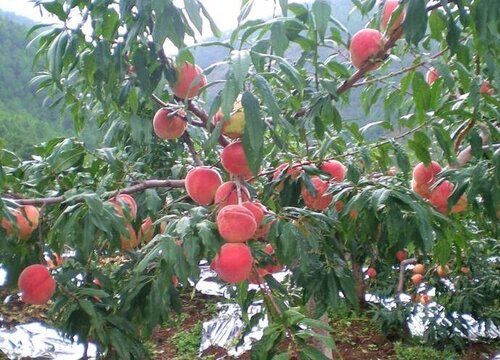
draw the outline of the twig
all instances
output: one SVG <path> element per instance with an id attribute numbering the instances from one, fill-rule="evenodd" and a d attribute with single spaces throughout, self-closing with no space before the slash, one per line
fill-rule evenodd
<path id="1" fill-rule="evenodd" d="M 118 194 L 128 194 L 152 188 L 180 188 L 184 187 L 184 179 L 178 180 L 156 180 L 145 180 L 131 186 L 115 191 L 105 192 L 102 196 L 107 197 L 115 196 Z M 67 199 L 63 196 L 57 196 L 55 197 L 33 198 L 18 199 L 6 198 L 2 198 L 2 200 L 9 200 L 14 202 L 19 205 L 33 205 L 38 206 L 59 204 L 65 202 Z M 81 194 L 72 198 L 72 201 L 76 201 L 78 202 L 83 201 L 85 194 Z"/>
<path id="2" fill-rule="evenodd" d="M 193 158 L 193 159 L 197 166 L 203 166 L 203 163 L 196 150 L 194 147 L 194 145 L 188 133 L 186 132 L 182 135 L 182 139 L 187 146 Z"/>
<path id="3" fill-rule="evenodd" d="M 411 259 L 406 259 L 400 262 L 400 270 L 398 286 L 395 294 L 399 294 L 403 293 L 404 289 L 404 276 L 405 270 L 407 265 L 414 264 L 417 262 L 417 258 L 409 258 Z"/>
<path id="4" fill-rule="evenodd" d="M 472 129 L 475 124 L 475 118 L 471 118 L 468 123 L 466 127 L 460 131 L 456 139 L 454 144 L 454 148 L 455 154 L 458 154 L 460 145 L 463 139 L 468 132 Z"/>

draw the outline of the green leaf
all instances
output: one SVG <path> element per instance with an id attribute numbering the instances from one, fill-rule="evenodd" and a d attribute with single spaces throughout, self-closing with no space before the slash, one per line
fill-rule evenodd
<path id="1" fill-rule="evenodd" d="M 331 7 L 329 1 L 323 0 L 316 0 L 312 6 L 312 11 L 314 18 L 319 37 L 321 41 L 324 41 L 325 34 L 328 24 L 330 17 L 331 11 Z"/>
<path id="2" fill-rule="evenodd" d="M 254 174 L 258 174 L 263 158 L 264 133 L 266 129 L 266 125 L 261 115 L 258 101 L 251 92 L 247 91 L 243 93 L 242 102 L 245 114 L 245 125 L 243 139 L 244 150 L 251 170 Z"/>
<path id="3" fill-rule="evenodd" d="M 280 110 L 274 95 L 270 86 L 266 79 L 262 76 L 257 73 L 254 77 L 254 83 L 258 92 L 260 93 L 260 96 L 265 105 L 266 105 L 267 109 L 271 115 L 274 122 L 277 123 L 280 121 Z"/>
<path id="4" fill-rule="evenodd" d="M 59 1 L 53 1 L 51 2 L 43 2 L 42 5 L 47 11 L 55 15 L 60 19 L 58 20 L 65 21 L 67 18 L 67 14 L 66 14 L 62 5 Z"/>
<path id="5" fill-rule="evenodd" d="M 417 45 L 424 36 L 426 31 L 427 25 L 427 17 L 426 4 L 425 0 L 410 0 L 405 14 L 411 14 L 411 16 L 406 16 L 403 23 L 403 28 L 406 40 L 410 43 Z"/>
<path id="6" fill-rule="evenodd" d="M 200 34 L 202 34 L 203 24 L 203 22 L 200 13 L 200 6 L 197 0 L 185 0 L 184 3 L 186 11 L 189 17 L 189 18 Z"/>
<path id="7" fill-rule="evenodd" d="M 286 34 L 285 26 L 283 22 L 274 22 L 271 26 L 271 30 L 270 43 L 277 56 L 283 56 L 284 52 L 285 52 L 289 45 L 289 41 Z"/>
<path id="8" fill-rule="evenodd" d="M 242 88 L 246 77 L 248 73 L 251 62 L 250 54 L 248 50 L 233 50 L 231 53 L 231 72 L 234 77 L 236 84 L 238 90 Z"/>

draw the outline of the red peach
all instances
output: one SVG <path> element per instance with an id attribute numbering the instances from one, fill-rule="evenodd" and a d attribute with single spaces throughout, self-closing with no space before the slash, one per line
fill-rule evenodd
<path id="1" fill-rule="evenodd" d="M 422 274 L 414 274 L 411 278 L 411 280 L 414 285 L 418 285 L 423 281 L 424 277 Z"/>
<path id="2" fill-rule="evenodd" d="M 412 174 L 416 184 L 424 184 L 428 185 L 432 184 L 435 180 L 436 176 L 441 170 L 441 166 L 437 162 L 431 161 L 430 165 L 426 165 L 422 162 L 416 165 L 413 170 Z"/>
<path id="3" fill-rule="evenodd" d="M 424 294 L 420 296 L 420 300 L 419 300 L 421 304 L 425 306 L 426 305 L 427 305 L 431 302 L 432 298 L 432 297 L 426 294 Z"/>
<path id="4" fill-rule="evenodd" d="M 238 243 L 228 243 L 221 246 L 219 253 L 213 261 L 213 268 L 218 274 L 221 279 L 227 282 L 234 283 L 238 283 L 247 279 L 248 279 L 251 274 L 253 263 L 253 259 L 250 248 L 244 244 Z"/>
<path id="5" fill-rule="evenodd" d="M 464 274 L 468 274 L 470 271 L 470 269 L 466 266 L 462 266 L 461 268 L 461 272 Z"/>
<path id="6" fill-rule="evenodd" d="M 33 232 L 38 226 L 39 222 L 39 212 L 37 208 L 31 205 L 26 205 L 15 209 L 10 212 L 16 217 L 17 228 L 14 230 L 12 225 L 10 221 L 6 218 L 2 219 L 1 226 L 5 229 L 7 234 L 10 235 L 14 233 L 18 234 L 19 238 L 24 240 L 29 238 Z"/>
<path id="7" fill-rule="evenodd" d="M 122 235 L 120 236 L 121 248 L 123 250 L 129 251 L 133 249 L 139 245 L 140 239 L 141 238 L 138 238 L 136 233 L 134 229 L 131 224 L 127 224 L 127 228 L 129 233 L 127 236 Z"/>
<path id="8" fill-rule="evenodd" d="M 264 268 L 257 268 L 255 273 L 255 271 L 254 271 L 251 273 L 248 279 L 248 281 L 252 284 L 258 285 L 264 283 L 265 281 L 263 278 L 270 273 L 269 271 Z"/>
<path id="9" fill-rule="evenodd" d="M 400 251 L 397 251 L 395 255 L 399 263 L 400 262 L 401 262 L 407 258 L 407 254 L 406 251 L 402 250 L 398 250 Z"/>
<path id="10" fill-rule="evenodd" d="M 448 266 L 447 265 L 443 266 L 439 265 L 436 268 L 436 272 L 439 277 L 446 277 L 448 274 L 450 270 Z"/>
<path id="11" fill-rule="evenodd" d="M 386 31 L 390 34 L 402 24 L 405 15 L 405 11 L 403 9 L 397 19 L 393 22 L 392 26 L 387 31 L 387 27 L 389 23 L 391 16 L 398 6 L 400 4 L 398 0 L 386 0 L 384 4 L 381 20 L 381 30 Z"/>
<path id="12" fill-rule="evenodd" d="M 311 179 L 312 184 L 316 190 L 316 194 L 314 197 L 303 184 L 302 188 L 301 193 L 305 203 L 307 207 L 316 210 L 323 210 L 327 208 L 330 204 L 333 196 L 330 194 L 324 195 L 328 188 L 328 182 L 325 181 L 314 175 Z"/>
<path id="13" fill-rule="evenodd" d="M 214 203 L 219 207 L 217 208 L 222 208 L 228 205 L 238 204 L 237 184 L 233 181 L 229 181 L 223 183 L 217 188 L 214 199 Z M 250 200 L 250 194 L 245 186 L 241 186 L 241 192 L 242 202 Z"/>
<path id="14" fill-rule="evenodd" d="M 241 205 L 227 205 L 219 211 L 216 221 L 219 232 L 223 239 L 228 242 L 244 242 L 252 238 L 257 228 L 255 218 L 251 211 Z"/>
<path id="15" fill-rule="evenodd" d="M 264 217 L 267 211 L 267 208 L 259 202 L 255 201 L 244 201 L 241 205 L 245 207 L 253 213 L 257 225 L 257 229 L 253 237 L 256 238 L 261 238 L 267 236 L 270 230 L 271 223 L 263 224 Z"/>
<path id="16" fill-rule="evenodd" d="M 377 272 L 375 268 L 371 267 L 367 269 L 367 274 L 369 278 L 375 278 L 377 276 Z"/>
<path id="17" fill-rule="evenodd" d="M 465 210 L 467 207 L 468 202 L 467 200 L 467 196 L 464 194 L 462 194 L 462 195 L 459 199 L 456 204 L 452 206 L 451 211 L 451 213 L 459 213 L 465 211 Z"/>
<path id="18" fill-rule="evenodd" d="M 413 269 L 413 273 L 415 274 L 419 274 L 424 275 L 426 271 L 425 265 L 421 264 L 416 264 Z"/>
<path id="19" fill-rule="evenodd" d="M 223 124 L 221 129 L 221 133 L 226 136 L 230 138 L 235 139 L 241 138 L 244 132 L 245 122 L 245 116 L 244 111 L 240 104 L 237 110 L 232 113 L 229 119 L 224 120 L 222 111 L 218 111 L 215 115 L 212 120 L 214 127 L 218 122 L 223 121 Z"/>
<path id="20" fill-rule="evenodd" d="M 21 292 L 21 300 L 26 303 L 38 305 L 47 303 L 54 293 L 56 287 L 56 283 L 47 268 L 39 264 L 35 264 L 27 267 L 22 271 L 18 279 L 18 286 Z"/>
<path id="21" fill-rule="evenodd" d="M 198 205 L 210 205 L 214 200 L 216 191 L 222 184 L 222 179 L 219 173 L 213 168 L 206 166 L 199 166 L 190 170 L 187 174 L 185 180 L 185 187 L 188 194 Z"/>
<path id="22" fill-rule="evenodd" d="M 378 30 L 365 28 L 359 31 L 352 36 L 350 47 L 350 56 L 353 66 L 359 69 L 363 67 L 365 63 L 370 62 L 375 55 L 382 50 L 382 34 Z M 372 63 L 368 68 L 368 70 L 373 70 L 379 67 L 381 63 Z"/>
<path id="23" fill-rule="evenodd" d="M 346 174 L 347 169 L 346 168 L 342 163 L 336 160 L 332 160 L 324 162 L 321 166 L 320 170 L 329 174 L 334 181 L 340 182 L 344 181 Z"/>
<path id="24" fill-rule="evenodd" d="M 192 64 L 188 62 L 184 62 L 177 70 L 177 78 L 175 83 L 172 87 L 172 91 L 174 95 L 182 99 L 190 99 L 194 97 L 198 96 L 201 88 L 207 84 L 206 78 L 203 74 L 203 70 L 198 66 L 196 64 Z"/>
<path id="25" fill-rule="evenodd" d="M 430 68 L 427 72 L 425 78 L 426 82 L 430 85 L 432 85 L 440 76 L 439 72 L 435 69 L 434 68 Z"/>
<path id="26" fill-rule="evenodd" d="M 222 151 L 220 156 L 222 165 L 227 172 L 234 176 L 240 176 L 247 177 L 253 175 L 249 167 L 247 159 L 244 150 L 242 141 L 236 141 L 226 146 Z"/>
<path id="27" fill-rule="evenodd" d="M 115 207 L 116 210 L 120 216 L 121 216 L 125 215 L 123 210 L 125 205 L 128 209 L 128 213 L 131 218 L 131 219 L 135 220 L 137 216 L 137 206 L 136 202 L 132 196 L 128 194 L 119 194 L 109 200 Z"/>
<path id="28" fill-rule="evenodd" d="M 427 184 L 419 184 L 414 180 L 416 179 L 412 179 L 411 186 L 412 186 L 412 190 L 424 198 L 428 198 L 430 195 L 429 185 Z"/>
<path id="29" fill-rule="evenodd" d="M 159 137 L 163 139 L 169 140 L 176 139 L 182 136 L 186 129 L 188 124 L 186 120 L 185 121 L 186 116 L 185 112 L 181 108 L 175 111 L 165 108 L 160 108 L 156 113 L 153 119 L 153 127 L 155 134 Z"/>
<path id="30" fill-rule="evenodd" d="M 148 243 L 153 238 L 155 229 L 155 226 L 153 226 L 153 222 L 151 218 L 149 216 L 145 219 L 144 219 L 139 230 L 138 235 L 138 239 L 139 243 Z"/>
<path id="31" fill-rule="evenodd" d="M 480 88 L 480 93 L 483 94 L 487 94 L 491 96 L 495 95 L 494 94 L 494 89 L 491 88 L 488 80 L 484 81 Z"/>
<path id="32" fill-rule="evenodd" d="M 431 192 L 429 198 L 430 203 L 435 207 L 442 213 L 447 213 L 447 205 L 448 199 L 451 194 L 453 190 L 453 185 L 447 180 L 445 180 L 434 189 Z"/>

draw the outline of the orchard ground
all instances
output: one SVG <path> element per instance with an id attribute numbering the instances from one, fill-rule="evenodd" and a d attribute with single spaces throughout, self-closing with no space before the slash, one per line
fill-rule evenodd
<path id="1" fill-rule="evenodd" d="M 373 360 L 377 359 L 398 360 L 405 360 L 423 358 L 427 360 L 455 359 L 468 360 L 491 360 L 500 350 L 500 345 L 498 341 L 491 344 L 469 344 L 462 353 L 454 353 L 450 351 L 441 351 L 418 344 L 417 340 L 413 343 L 403 344 L 397 341 L 393 341 L 379 332 L 372 322 L 369 316 L 350 313 L 342 307 L 338 312 L 329 314 L 330 324 L 333 329 L 333 338 L 337 347 L 333 354 L 335 359 L 352 360 Z M 214 318 L 217 314 L 216 302 L 226 302 L 226 299 L 195 293 L 190 289 L 186 289 L 181 292 L 181 299 L 184 312 L 160 327 L 155 331 L 147 345 L 148 350 L 154 360 L 191 360 L 197 357 L 201 338 L 202 324 Z M 16 325 L 34 321 L 39 321 L 51 325 L 47 312 L 51 304 L 40 306 L 29 305 L 17 300 L 4 303 L 4 299 L 11 294 L 5 288 L 0 293 L 1 311 L 3 319 L 0 323 L 1 327 L 12 327 Z M 213 346 L 203 352 L 201 359 L 217 359 L 223 356 L 227 356 L 227 350 Z M 237 359 L 246 360 L 251 359 L 251 352 L 245 352 Z M 285 342 L 279 346 L 285 349 L 289 344 Z M 0 351 L 0 360 L 7 359 Z M 229 360 L 234 358 L 229 356 L 224 358 Z"/>

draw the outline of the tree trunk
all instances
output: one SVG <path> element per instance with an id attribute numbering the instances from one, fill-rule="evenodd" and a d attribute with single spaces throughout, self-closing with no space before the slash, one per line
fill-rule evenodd
<path id="1" fill-rule="evenodd" d="M 327 359 L 333 359 L 332 349 L 328 348 L 320 339 L 312 338 L 313 346 L 319 350 L 324 354 Z M 311 297 L 307 303 L 308 314 L 312 317 L 315 312 L 316 305 L 314 299 Z M 323 336 L 328 337 L 333 336 L 327 330 L 321 329 L 315 329 L 315 332 Z M 329 324 L 329 320 L 326 312 L 318 319 L 327 324 Z"/>

